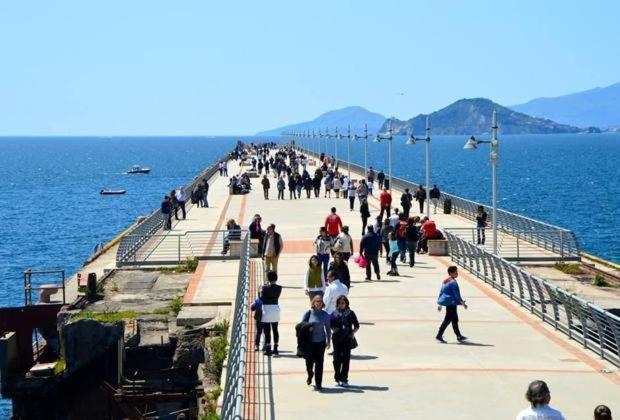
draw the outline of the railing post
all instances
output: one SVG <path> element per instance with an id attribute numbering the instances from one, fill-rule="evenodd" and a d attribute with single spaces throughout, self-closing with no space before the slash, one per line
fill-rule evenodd
<path id="1" fill-rule="evenodd" d="M 561 259 L 563 262 L 564 258 L 564 250 L 563 235 L 563 231 L 561 230 L 559 231 L 560 237 L 560 253 Z"/>
<path id="2" fill-rule="evenodd" d="M 181 237 L 179 234 L 177 237 L 178 245 L 177 243 L 178 257 L 178 262 L 180 265 L 181 261 Z"/>

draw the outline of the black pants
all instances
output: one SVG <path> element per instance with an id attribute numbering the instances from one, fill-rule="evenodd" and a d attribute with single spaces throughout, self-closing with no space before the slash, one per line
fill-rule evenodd
<path id="1" fill-rule="evenodd" d="M 264 191 L 264 198 L 267 199 L 269 198 L 269 188 L 265 188 L 263 189 Z"/>
<path id="2" fill-rule="evenodd" d="M 408 207 L 403 206 L 403 212 L 406 218 L 409 218 L 410 212 L 410 208 L 412 207 L 408 206 Z M 422 211 L 421 212 L 422 214 Z"/>
<path id="3" fill-rule="evenodd" d="M 315 198 L 318 198 L 320 193 L 320 187 L 314 187 L 314 192 Z"/>
<path id="4" fill-rule="evenodd" d="M 351 196 L 350 198 L 349 196 L 349 204 L 351 212 L 353 209 L 354 211 L 355 196 Z"/>
<path id="5" fill-rule="evenodd" d="M 485 227 L 477 227 L 477 244 L 485 244 Z"/>
<path id="6" fill-rule="evenodd" d="M 366 254 L 364 255 L 367 261 L 366 272 L 366 277 L 367 279 L 371 279 L 371 264 L 377 277 L 377 279 L 380 279 L 380 272 L 378 260 L 378 255 L 376 254 L 372 255 Z"/>
<path id="7" fill-rule="evenodd" d="M 457 305 L 449 305 L 445 307 L 446 310 L 444 319 L 439 329 L 437 336 L 441 337 L 449 324 L 451 323 L 455 334 L 457 338 L 462 336 L 461 335 L 458 325 L 458 320 L 459 322 L 457 311 Z"/>
<path id="8" fill-rule="evenodd" d="M 283 201 L 284 199 L 284 190 L 280 190 L 279 188 L 278 193 L 278 200 L 282 199 Z"/>
<path id="9" fill-rule="evenodd" d="M 383 220 L 384 212 L 386 212 L 386 217 L 390 217 L 391 211 L 390 206 L 386 206 L 388 207 L 381 207 L 380 213 L 379 216 L 380 219 Z"/>
<path id="10" fill-rule="evenodd" d="M 416 242 L 417 241 L 406 241 L 406 246 L 409 256 L 409 266 L 412 267 L 415 265 Z"/>
<path id="11" fill-rule="evenodd" d="M 335 381 L 348 381 L 349 365 L 350 367 L 351 349 L 350 340 L 346 339 L 342 341 L 333 341 L 334 351 L 333 355 L 334 377 Z"/>
<path id="12" fill-rule="evenodd" d="M 311 352 L 310 357 L 306 357 L 306 368 L 308 377 L 312 377 L 314 374 L 315 384 L 317 386 L 322 386 L 323 367 L 324 361 L 324 355 L 326 346 L 326 342 L 322 341 L 317 343 L 313 342 L 311 346 Z"/>
<path id="13" fill-rule="evenodd" d="M 263 330 L 263 326 L 264 324 L 259 321 L 256 321 L 256 325 L 255 342 L 255 348 L 258 348 L 260 344 L 260 340 Z"/>
<path id="14" fill-rule="evenodd" d="M 169 230 L 171 229 L 172 219 L 172 213 L 167 213 L 166 215 L 166 219 L 164 229 Z"/>
<path id="15" fill-rule="evenodd" d="M 270 349 L 271 343 L 271 332 L 273 332 L 274 344 L 278 346 L 279 340 L 278 322 L 266 323 L 261 322 L 263 331 L 265 335 L 265 347 Z"/>
<path id="16" fill-rule="evenodd" d="M 298 198 L 296 197 L 296 193 L 294 189 L 293 190 L 289 190 L 289 196 L 291 200 L 294 199 Z"/>
<path id="17" fill-rule="evenodd" d="M 362 217 L 362 237 L 366 232 L 367 222 L 368 218 L 363 216 Z"/>
<path id="18" fill-rule="evenodd" d="M 419 200 L 419 205 L 420 213 L 423 214 L 424 212 L 424 202 L 425 200 L 423 199 L 421 200 Z"/>
<path id="19" fill-rule="evenodd" d="M 182 218 L 185 219 L 186 219 L 186 214 L 185 201 L 179 201 L 179 206 L 182 212 Z"/>
<path id="20" fill-rule="evenodd" d="M 390 256 L 389 242 L 382 242 L 383 248 L 385 250 L 386 256 L 386 262 L 389 263 L 389 254 Z"/>

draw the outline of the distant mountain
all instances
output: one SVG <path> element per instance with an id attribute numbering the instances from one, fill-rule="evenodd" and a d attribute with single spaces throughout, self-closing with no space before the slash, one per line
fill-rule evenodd
<path id="1" fill-rule="evenodd" d="M 496 109 L 501 134 L 540 134 L 563 133 L 576 133 L 585 131 L 573 126 L 559 124 L 547 119 L 533 117 L 517 112 L 484 98 L 475 98 L 473 99 L 461 99 L 446 107 L 429 115 L 433 135 L 470 135 L 490 132 L 492 113 Z M 386 120 L 380 131 L 385 133 L 391 120 L 394 135 L 407 135 L 412 131 L 417 137 L 424 134 L 426 115 L 421 114 L 404 122 L 394 118 Z"/>
<path id="2" fill-rule="evenodd" d="M 362 107 L 357 106 L 353 106 L 337 110 L 330 111 L 323 114 L 311 121 L 294 124 L 258 133 L 257 136 L 268 136 L 279 135 L 283 132 L 291 131 L 320 130 L 324 131 L 327 126 L 333 134 L 334 129 L 339 128 L 340 132 L 346 134 L 347 126 L 351 126 L 351 131 L 360 135 L 364 129 L 364 124 L 367 124 L 369 133 L 374 135 L 385 121 L 385 116 L 378 113 L 371 112 Z"/>
<path id="3" fill-rule="evenodd" d="M 560 123 L 583 127 L 595 126 L 603 128 L 620 127 L 620 82 L 610 86 L 602 88 L 598 87 L 590 90 L 552 98 L 540 98 L 532 100 L 524 104 L 516 105 L 509 107 L 514 110 L 534 116 L 548 118 Z"/>

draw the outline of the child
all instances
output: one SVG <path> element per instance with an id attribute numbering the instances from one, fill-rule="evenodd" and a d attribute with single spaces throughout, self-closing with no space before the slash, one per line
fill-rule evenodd
<path id="1" fill-rule="evenodd" d="M 399 255 L 400 251 L 398 245 L 398 241 L 396 240 L 396 236 L 393 231 L 389 233 L 388 237 L 389 241 L 389 252 L 391 269 L 388 271 L 387 275 L 399 276 L 398 270 L 397 268 L 396 261 Z"/>

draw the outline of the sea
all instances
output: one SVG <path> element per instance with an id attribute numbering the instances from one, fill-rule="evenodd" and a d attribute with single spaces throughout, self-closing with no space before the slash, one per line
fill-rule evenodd
<path id="1" fill-rule="evenodd" d="M 158 207 L 165 194 L 185 184 L 204 168 L 233 148 L 238 140 L 246 142 L 285 141 L 281 138 L 237 136 L 233 137 L 205 137 L 0 137 L 0 196 L 5 197 L 5 203 L 0 208 L 0 220 L 4 220 L 0 242 L 0 306 L 18 306 L 24 304 L 23 273 L 25 269 L 64 269 L 68 276 L 76 272 L 91 254 L 96 244 L 107 242 L 133 223 L 138 216 L 148 214 Z M 532 218 L 573 230 L 584 251 L 620 264 L 620 133 L 599 134 L 515 135 L 500 136 L 498 177 L 499 183 L 499 207 Z M 443 191 L 487 204 L 491 203 L 491 170 L 488 145 L 481 145 L 475 150 L 463 150 L 467 136 L 435 136 L 430 142 L 431 182 Z M 395 137 L 392 143 L 392 175 L 416 182 L 424 182 L 425 160 L 424 142 L 406 146 L 404 137 Z M 320 151 L 364 165 L 364 143 L 322 139 Z M 388 146 L 387 142 L 375 143 L 369 140 L 367 157 L 369 166 L 388 172 Z M 134 164 L 152 168 L 149 175 L 126 175 L 126 171 Z M 127 189 L 126 195 L 101 196 L 98 191 L 108 189 Z M 0 401 L 0 418 L 9 418 L 10 403 Z M 319 139 L 306 139 L 301 144 L 318 152 Z"/>

